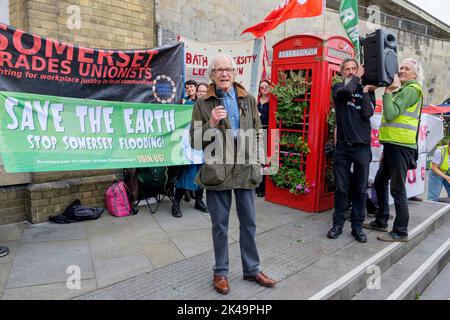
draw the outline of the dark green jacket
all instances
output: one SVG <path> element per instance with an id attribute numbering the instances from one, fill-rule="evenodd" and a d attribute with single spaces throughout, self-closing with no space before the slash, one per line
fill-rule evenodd
<path id="1" fill-rule="evenodd" d="M 233 83 L 238 99 L 240 118 L 240 135 L 236 141 L 233 136 L 230 123 L 228 118 L 224 119 L 218 128 L 210 128 L 211 111 L 220 104 L 215 92 L 215 86 L 211 83 L 205 96 L 197 100 L 193 109 L 190 134 L 192 147 L 198 150 L 203 149 L 205 162 L 194 181 L 203 188 L 218 191 L 237 189 L 249 189 L 256 188 L 261 181 L 260 165 L 263 155 L 262 128 L 255 98 L 251 95 L 239 83 Z M 243 134 L 248 134 L 245 139 Z M 241 143 L 246 139 L 247 143 Z"/>

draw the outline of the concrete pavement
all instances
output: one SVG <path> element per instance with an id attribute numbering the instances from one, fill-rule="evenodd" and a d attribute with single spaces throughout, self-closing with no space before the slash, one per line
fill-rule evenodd
<path id="1" fill-rule="evenodd" d="M 9 255 L 0 259 L 0 298 L 5 299 L 242 299 L 308 299 L 322 289 L 332 284 L 351 270 L 386 248 L 389 244 L 376 240 L 377 232 L 368 232 L 368 244 L 357 243 L 350 235 L 350 224 L 346 223 L 343 235 L 337 240 L 326 239 L 325 235 L 331 224 L 331 210 L 316 215 L 269 203 L 257 197 L 257 239 L 263 270 L 281 282 L 275 288 L 267 289 L 243 280 L 238 240 L 238 220 L 233 208 L 230 220 L 230 279 L 231 293 L 226 296 L 218 295 L 211 286 L 213 257 L 209 215 L 193 209 L 193 203 L 183 203 L 183 218 L 171 217 L 169 201 L 164 201 L 158 211 L 153 215 L 142 205 L 137 215 L 124 218 L 113 217 L 106 212 L 97 220 L 63 225 L 47 223 L 32 225 L 25 223 L 4 226 L 0 226 L 0 243 L 7 245 L 12 249 Z M 421 224 L 435 212 L 447 208 L 445 204 L 426 202 L 410 202 L 411 217 L 410 222 L 411 229 Z"/>
<path id="2" fill-rule="evenodd" d="M 153 216 L 146 206 L 141 206 L 138 215 L 121 218 L 113 217 L 106 211 L 98 220 L 68 224 L 67 225 L 48 223 L 32 225 L 26 222 L 12 225 L 0 226 L 0 242 L 10 248 L 10 252 L 6 257 L 0 258 L 0 299 L 68 299 L 96 289 L 100 289 L 135 276 L 159 269 L 204 253 L 212 251 L 212 241 L 209 215 L 193 209 L 193 203 L 183 203 L 183 218 L 173 218 L 170 213 L 170 203 L 165 201 Z M 286 207 L 272 205 L 258 198 L 258 235 L 309 215 Z M 67 289 L 66 283 L 72 271 L 71 266 L 80 267 L 81 289 L 73 290 Z M 238 221 L 234 209 L 230 218 L 230 230 L 229 243 L 233 245 L 238 239 Z M 212 255 L 207 263 L 212 266 Z"/>

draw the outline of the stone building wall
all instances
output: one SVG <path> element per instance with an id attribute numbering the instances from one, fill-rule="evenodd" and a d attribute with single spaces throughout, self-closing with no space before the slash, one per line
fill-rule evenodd
<path id="1" fill-rule="evenodd" d="M 152 48 L 156 45 L 155 41 L 154 14 L 154 1 L 144 0 L 9 0 L 9 24 L 15 27 L 40 36 L 53 38 L 75 44 L 94 48 L 117 49 Z M 121 170 L 98 170 L 96 171 L 76 171 L 32 173 L 28 183 L 24 183 L 23 174 L 19 180 L 20 185 L 0 186 L 0 225 L 10 223 L 27 220 L 33 223 L 47 221 L 49 216 L 59 214 L 74 200 L 78 198 L 82 204 L 105 207 L 104 194 L 107 187 L 116 179 L 121 178 Z M 0 182 L 9 181 L 5 184 L 14 184 L 15 174 L 8 174 L 8 179 L 0 179 Z"/>
<path id="2" fill-rule="evenodd" d="M 159 39 L 160 43 L 167 43 L 175 40 L 178 34 L 194 40 L 207 42 L 228 41 L 238 41 L 252 38 L 251 34 L 239 35 L 244 29 L 262 20 L 278 3 L 271 0 L 211 0 L 206 2 L 198 0 L 175 1 L 167 0 L 156 0 L 156 21 Z M 438 104 L 450 97 L 448 86 L 450 82 L 450 41 L 442 40 L 423 36 L 419 27 L 416 32 L 388 28 L 398 35 L 399 60 L 408 57 L 418 58 L 423 64 L 425 72 L 425 82 L 424 86 L 425 98 L 425 103 L 431 103 Z M 341 24 L 337 11 L 332 9 L 327 9 L 325 22 L 323 16 L 304 19 L 294 19 L 290 20 L 267 33 L 267 48 L 271 57 L 273 44 L 288 36 L 309 32 L 325 32 L 347 36 Z M 360 30 L 361 36 L 371 32 L 365 19 L 360 19 Z M 398 16 L 398 12 L 389 11 L 399 9 L 385 5 L 380 8 L 384 12 Z M 409 25 L 407 30 L 414 30 L 413 25 Z M 372 1 L 365 1 L 366 6 Z"/>

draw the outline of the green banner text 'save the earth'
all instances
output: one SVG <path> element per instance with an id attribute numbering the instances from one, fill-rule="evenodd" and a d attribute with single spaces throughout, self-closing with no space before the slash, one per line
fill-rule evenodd
<path id="1" fill-rule="evenodd" d="M 188 141 L 188 132 L 192 111 L 192 105 L 149 104 L 69 98 L 2 91 L 0 95 L 0 150 L 7 172 L 26 172 L 126 168 L 158 166 L 190 164 L 188 153 L 192 151 Z"/>

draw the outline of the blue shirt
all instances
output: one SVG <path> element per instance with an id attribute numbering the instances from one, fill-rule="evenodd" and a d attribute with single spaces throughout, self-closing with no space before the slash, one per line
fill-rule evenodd
<path id="1" fill-rule="evenodd" d="M 195 100 L 191 100 L 187 95 L 184 99 L 185 100 L 184 104 L 187 105 L 193 105 L 195 104 Z"/>
<path id="2" fill-rule="evenodd" d="M 240 117 L 239 112 L 238 103 L 235 91 L 234 86 L 231 86 L 230 90 L 228 92 L 224 92 L 223 100 L 224 106 L 227 112 L 231 127 L 233 130 L 233 134 L 236 138 L 240 124 Z"/>

